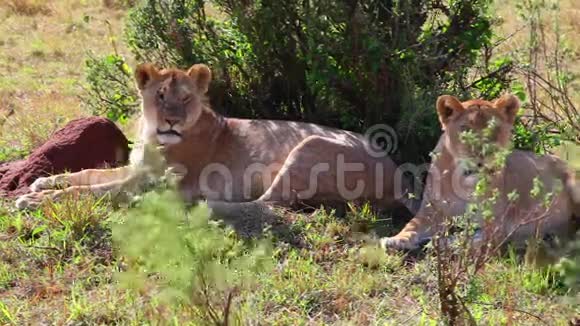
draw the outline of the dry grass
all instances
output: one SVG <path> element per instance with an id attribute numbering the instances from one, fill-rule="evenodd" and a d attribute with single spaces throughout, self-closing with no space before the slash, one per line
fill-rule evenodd
<path id="1" fill-rule="evenodd" d="M 27 106 L 23 109 L 17 110 L 7 119 L 2 127 L 0 135 L 0 146 L 5 147 L 9 147 L 24 153 L 30 152 L 43 143 L 56 131 L 65 123 L 76 118 L 87 115 L 84 111 L 78 109 L 78 104 L 75 98 L 67 97 L 55 92 L 44 93 L 42 98 L 35 96 L 26 101 Z"/>
<path id="2" fill-rule="evenodd" d="M 116 9 L 127 8 L 133 6 L 137 3 L 137 0 L 102 0 L 103 6 L 110 8 Z"/>
<path id="3" fill-rule="evenodd" d="M 562 71 L 569 73 L 573 78 L 568 86 L 568 95 L 572 104 L 578 109 L 580 101 L 580 0 L 548 0 L 541 12 L 538 31 L 539 53 L 537 64 L 537 73 L 557 85 L 554 75 L 554 58 L 559 57 L 558 64 Z M 517 9 L 516 5 L 535 0 L 511 0 L 506 2 L 496 2 L 494 10 L 501 22 L 496 32 L 500 38 L 508 38 L 498 49 L 496 55 L 511 57 L 522 63 L 529 61 L 529 54 L 531 31 L 528 22 L 530 16 Z M 580 172 L 580 145 L 568 142 L 556 150 L 556 154 L 569 162 L 574 169 Z M 549 104 L 541 109 L 547 111 L 546 115 L 551 116 L 550 110 L 563 111 L 567 108 L 555 106 L 550 98 L 551 94 L 559 94 L 551 90 L 546 90 L 536 84 L 538 91 L 537 95 L 539 102 Z M 565 123 L 572 123 L 578 124 L 580 117 L 573 117 L 565 119 Z M 522 85 L 528 85 L 524 73 L 517 76 Z"/>
<path id="4" fill-rule="evenodd" d="M 111 37 L 118 37 L 121 33 L 123 11 L 105 7 L 101 0 L 78 1 L 74 0 L 46 1 L 0 0 L 0 47 L 0 68 L 3 72 L 0 77 L 0 146 L 4 151 L 4 157 L 0 157 L 0 161 L 13 158 L 32 149 L 43 142 L 57 129 L 73 118 L 88 115 L 79 98 L 83 91 L 82 86 L 84 70 L 84 61 L 89 50 L 101 55 L 111 51 Z M 44 15 L 39 11 L 33 15 L 35 5 L 50 9 L 51 15 Z"/>
<path id="5" fill-rule="evenodd" d="M 0 6 L 8 8 L 13 14 L 20 15 L 28 16 L 45 15 L 49 15 L 53 12 L 49 5 L 47 5 L 47 2 L 43 0 L 0 0 Z"/>
<path id="6" fill-rule="evenodd" d="M 545 2 L 559 4 L 559 11 L 554 11 L 546 10 L 541 20 L 541 23 L 544 29 L 543 35 L 544 41 L 548 46 L 549 51 L 553 51 L 556 43 L 556 35 L 561 38 L 571 53 L 567 58 L 566 62 L 569 69 L 576 74 L 580 74 L 580 1 L 574 0 L 551 0 Z M 529 41 L 529 30 L 523 17 L 521 17 L 516 8 L 516 4 L 523 2 L 520 0 L 510 0 L 507 5 L 503 2 L 497 2 L 494 9 L 497 14 L 497 17 L 501 19 L 501 23 L 496 31 L 500 37 L 506 37 L 510 36 L 509 40 L 502 45 L 499 50 L 500 54 L 510 53 L 519 56 L 523 55 L 522 50 L 527 48 Z M 576 99 L 580 101 L 580 87 L 577 87 L 575 93 Z M 555 32 L 555 23 L 559 24 L 559 31 L 558 36 Z"/>

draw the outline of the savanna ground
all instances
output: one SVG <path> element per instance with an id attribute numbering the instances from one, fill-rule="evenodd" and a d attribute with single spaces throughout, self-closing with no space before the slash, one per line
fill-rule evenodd
<path id="1" fill-rule="evenodd" d="M 429 257 L 408 257 L 402 254 L 386 253 L 364 244 L 365 234 L 376 223 L 389 224 L 388 218 L 376 218 L 363 208 L 356 208 L 342 218 L 320 211 L 307 214 L 287 213 L 287 233 L 268 236 L 275 244 L 268 252 L 270 265 L 246 285 L 225 294 L 224 299 L 231 293 L 239 320 L 261 324 L 436 324 L 440 319 L 433 259 Z M 106 201 L 69 199 L 61 204 L 49 204 L 34 213 L 15 212 L 10 202 L 0 204 L 0 324 L 104 324 L 181 323 L 191 318 L 212 319 L 194 309 L 171 310 L 157 294 L 154 284 L 134 291 L 118 285 L 127 264 L 113 244 L 114 225 L 133 219 L 145 218 L 150 211 L 114 208 Z M 115 39 L 121 32 L 125 9 L 114 1 L 88 0 L 78 1 L 0 0 L 0 161 L 22 157 L 44 141 L 53 132 L 71 119 L 90 114 L 82 103 L 84 62 L 88 51 L 100 54 L 109 53 L 114 45 L 121 54 L 125 51 Z M 524 264 L 513 254 L 493 261 L 476 277 L 470 281 L 466 294 L 472 314 L 480 324 L 531 324 L 565 325 L 580 314 L 580 297 L 563 285 L 557 274 L 550 269 L 535 269 Z M 574 69 L 580 72 L 580 1 L 561 1 L 561 23 L 575 52 Z M 497 12 L 505 20 L 499 28 L 508 36 L 522 24 L 513 14 L 516 0 L 498 5 Z M 158 239 L 137 227 L 125 237 L 136 242 L 170 241 L 157 234 Z M 243 242 L 233 233 L 226 231 L 227 243 L 218 250 L 239 252 Z M 523 41 L 524 35 L 514 34 L 512 44 Z M 572 153 L 572 164 L 580 164 L 577 154 Z M 193 299 L 192 306 L 204 306 Z M 159 208 L 160 217 L 167 212 Z"/>

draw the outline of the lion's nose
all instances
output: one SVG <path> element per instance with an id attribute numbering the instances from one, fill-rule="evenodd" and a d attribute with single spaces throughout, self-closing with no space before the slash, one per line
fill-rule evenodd
<path id="1" fill-rule="evenodd" d="M 170 126 L 171 127 L 172 127 L 178 123 L 180 121 L 176 119 L 165 119 L 165 120 Z"/>

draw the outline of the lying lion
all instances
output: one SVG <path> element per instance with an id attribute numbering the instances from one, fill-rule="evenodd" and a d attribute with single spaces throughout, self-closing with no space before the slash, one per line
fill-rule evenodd
<path id="1" fill-rule="evenodd" d="M 516 114 L 520 106 L 518 99 L 511 95 L 506 95 L 495 101 L 473 100 L 462 102 L 451 96 L 441 96 L 437 102 L 437 111 L 444 133 L 441 137 L 434 151 L 434 159 L 429 170 L 421 207 L 415 217 L 395 236 L 381 239 L 381 246 L 400 249 L 415 249 L 421 244 L 428 241 L 439 231 L 444 231 L 446 218 L 463 215 L 466 211 L 468 204 L 474 200 L 472 194 L 480 176 L 478 172 L 490 165 L 498 152 L 510 145 L 511 134 Z M 572 229 L 573 218 L 580 218 L 580 192 L 571 172 L 567 170 L 565 163 L 555 156 L 547 155 L 539 157 L 530 152 L 515 150 L 506 158 L 505 165 L 492 175 L 491 186 L 497 189 L 499 195 L 493 205 L 492 224 L 488 225 L 500 241 L 511 240 L 515 242 L 535 236 L 550 234 L 568 236 Z M 497 149 L 486 152 L 485 147 L 476 148 L 461 138 L 466 131 L 481 139 L 488 139 L 486 145 L 493 145 Z M 538 188 L 540 184 L 544 194 L 553 193 L 552 197 L 546 200 L 546 196 L 534 194 L 534 187 Z M 482 226 L 482 213 L 478 212 L 476 216 L 477 223 Z"/>
<path id="2" fill-rule="evenodd" d="M 298 202 L 314 205 L 357 200 L 370 201 L 381 206 L 391 205 L 395 201 L 394 178 L 396 166 L 389 157 L 368 154 L 368 141 L 360 134 L 306 123 L 284 121 L 236 119 L 223 117 L 211 109 L 206 96 L 211 79 L 211 71 L 206 65 L 196 64 L 186 71 L 175 69 L 158 69 L 149 63 L 137 66 L 135 77 L 142 100 L 141 132 L 139 145 L 131 154 L 130 165 L 115 169 L 100 170 L 92 169 L 75 173 L 39 178 L 31 186 L 32 192 L 17 199 L 16 206 L 21 209 L 35 207 L 46 200 L 56 200 L 69 193 L 90 193 L 100 196 L 107 194 L 115 195 L 121 192 L 141 187 L 144 180 L 161 176 L 168 165 L 181 173 L 178 188 L 186 201 L 191 202 L 202 198 L 214 201 L 237 202 L 258 201 L 287 206 Z"/>

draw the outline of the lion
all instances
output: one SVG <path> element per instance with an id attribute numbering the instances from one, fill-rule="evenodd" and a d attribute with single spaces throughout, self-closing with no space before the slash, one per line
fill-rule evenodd
<path id="1" fill-rule="evenodd" d="M 69 193 L 91 193 L 97 196 L 116 195 L 124 191 L 141 187 L 146 180 L 162 176 L 166 167 L 170 167 L 180 175 L 177 187 L 185 202 L 194 202 L 201 199 L 222 202 L 266 202 L 273 205 L 288 206 L 296 204 L 316 205 L 350 201 L 370 201 L 384 208 L 396 204 L 394 179 L 396 164 L 387 156 L 369 152 L 369 141 L 361 134 L 308 123 L 268 120 L 227 118 L 217 113 L 210 106 L 207 94 L 212 78 L 211 70 L 205 64 L 195 64 L 187 70 L 173 69 L 160 69 L 152 64 L 142 64 L 136 67 L 135 80 L 142 102 L 139 141 L 130 156 L 130 165 L 115 169 L 89 169 L 74 173 L 42 177 L 34 181 L 30 188 L 32 192 L 17 198 L 16 206 L 21 209 L 38 207 L 45 200 L 56 200 Z"/>
<path id="2" fill-rule="evenodd" d="M 532 152 L 517 150 L 509 151 L 513 127 L 520 103 L 517 97 L 508 94 L 492 102 L 478 99 L 461 102 L 453 96 L 445 95 L 438 98 L 436 107 L 443 133 L 434 151 L 432 164 L 429 169 L 422 201 L 418 212 L 397 235 L 380 239 L 381 245 L 386 248 L 412 250 L 429 241 L 437 232 L 445 230 L 445 218 L 463 215 L 471 202 L 478 199 L 470 197 L 480 177 L 479 173 L 495 159 L 497 151 L 508 150 L 503 167 L 492 173 L 491 185 L 499 191 L 493 206 L 491 228 L 498 240 L 504 239 L 516 244 L 533 236 L 552 235 L 569 236 L 573 229 L 574 217 L 580 218 L 580 192 L 575 182 L 574 176 L 563 161 L 552 155 L 537 156 Z M 461 137 L 469 133 L 487 141 L 482 148 L 473 147 Z M 546 197 L 534 193 L 534 188 L 538 188 L 540 184 L 544 194 L 554 194 L 545 207 Z M 481 230 L 484 224 L 482 212 L 477 211 L 476 222 Z M 476 232 L 476 238 L 481 238 L 481 232 Z M 486 146 L 495 150 L 485 150 Z"/>

